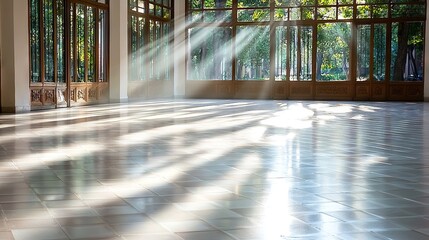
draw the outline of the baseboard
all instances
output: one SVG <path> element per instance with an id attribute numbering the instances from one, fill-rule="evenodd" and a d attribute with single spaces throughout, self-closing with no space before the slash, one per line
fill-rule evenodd
<path id="1" fill-rule="evenodd" d="M 4 113 L 23 113 L 30 112 L 31 110 L 31 106 L 18 106 L 14 107 L 1 107 L 1 112 Z"/>
<path id="2" fill-rule="evenodd" d="M 127 98 L 123 98 L 119 99 L 111 99 L 110 98 L 109 103 L 128 103 L 129 101 L 129 99 Z"/>
<path id="3" fill-rule="evenodd" d="M 429 97 L 424 97 L 424 101 L 427 102 L 429 102 Z"/>

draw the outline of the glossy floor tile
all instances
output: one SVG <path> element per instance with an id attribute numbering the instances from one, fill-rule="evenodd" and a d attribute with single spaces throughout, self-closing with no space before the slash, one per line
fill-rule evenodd
<path id="1" fill-rule="evenodd" d="M 156 100 L 125 104 L 114 104 L 42 111 L 16 115 L 0 115 L 0 239 L 30 240 L 91 239 L 223 240 L 330 239 L 336 240 L 375 239 L 407 240 L 412 239 L 429 239 L 429 103 L 373 102 L 260 101 L 244 100 Z"/>

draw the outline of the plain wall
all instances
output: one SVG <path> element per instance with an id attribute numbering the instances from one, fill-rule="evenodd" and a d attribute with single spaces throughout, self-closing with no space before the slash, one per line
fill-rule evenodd
<path id="1" fill-rule="evenodd" d="M 110 99 L 111 102 L 124 102 L 128 101 L 128 1 L 122 0 L 109 1 L 111 11 L 109 12 L 110 18 L 110 48 L 109 52 L 110 56 L 109 63 L 109 77 Z"/>
<path id="2" fill-rule="evenodd" d="M 185 17 L 185 0 L 175 0 L 174 3 L 174 30 L 175 28 L 174 35 L 174 96 L 180 98 L 185 96 L 186 71 L 186 44 L 185 33 L 186 29 L 185 24 L 186 24 Z"/>
<path id="3" fill-rule="evenodd" d="M 28 23 L 28 9 L 28 0 L 0 0 L 0 7 L 1 11 L 0 15 L 1 19 L 1 46 L 1 104 L 2 112 L 8 112 L 13 113 L 30 111 L 31 107 L 29 83 L 29 46 Z"/>

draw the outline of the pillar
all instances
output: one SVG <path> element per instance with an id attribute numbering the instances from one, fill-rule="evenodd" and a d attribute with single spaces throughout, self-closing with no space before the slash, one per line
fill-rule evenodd
<path id="1" fill-rule="evenodd" d="M 110 49 L 109 68 L 110 102 L 128 102 L 128 28 L 128 1 L 122 0 L 109 1 L 110 7 Z"/>
<path id="2" fill-rule="evenodd" d="M 31 110 L 31 106 L 29 84 L 29 58 L 28 13 L 28 0 L 0 0 L 1 45 L 1 84 L 0 88 L 1 94 L 1 111 L 5 113 L 12 113 L 27 112 Z"/>
<path id="3" fill-rule="evenodd" d="M 174 93 L 175 97 L 180 98 L 185 96 L 186 70 L 186 37 L 185 4 L 185 0 L 175 0 L 174 3 L 174 50 Z"/>

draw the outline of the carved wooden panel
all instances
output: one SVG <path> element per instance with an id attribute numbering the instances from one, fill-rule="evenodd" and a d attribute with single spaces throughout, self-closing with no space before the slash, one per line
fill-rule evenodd
<path id="1" fill-rule="evenodd" d="M 44 89 L 44 100 L 43 98 L 44 105 L 49 104 L 49 105 L 54 104 L 55 104 L 56 101 L 55 96 L 55 89 Z"/>
<path id="2" fill-rule="evenodd" d="M 72 88 L 70 92 L 70 99 L 72 102 L 76 102 L 77 100 L 76 96 L 77 96 L 76 92 L 77 90 L 76 88 Z"/>
<path id="3" fill-rule="evenodd" d="M 88 89 L 88 101 L 96 101 L 97 99 L 98 91 L 97 87 L 92 87 Z"/>
<path id="4" fill-rule="evenodd" d="M 31 89 L 31 103 L 32 105 L 36 104 L 37 105 L 41 105 L 42 103 L 42 89 Z"/>

